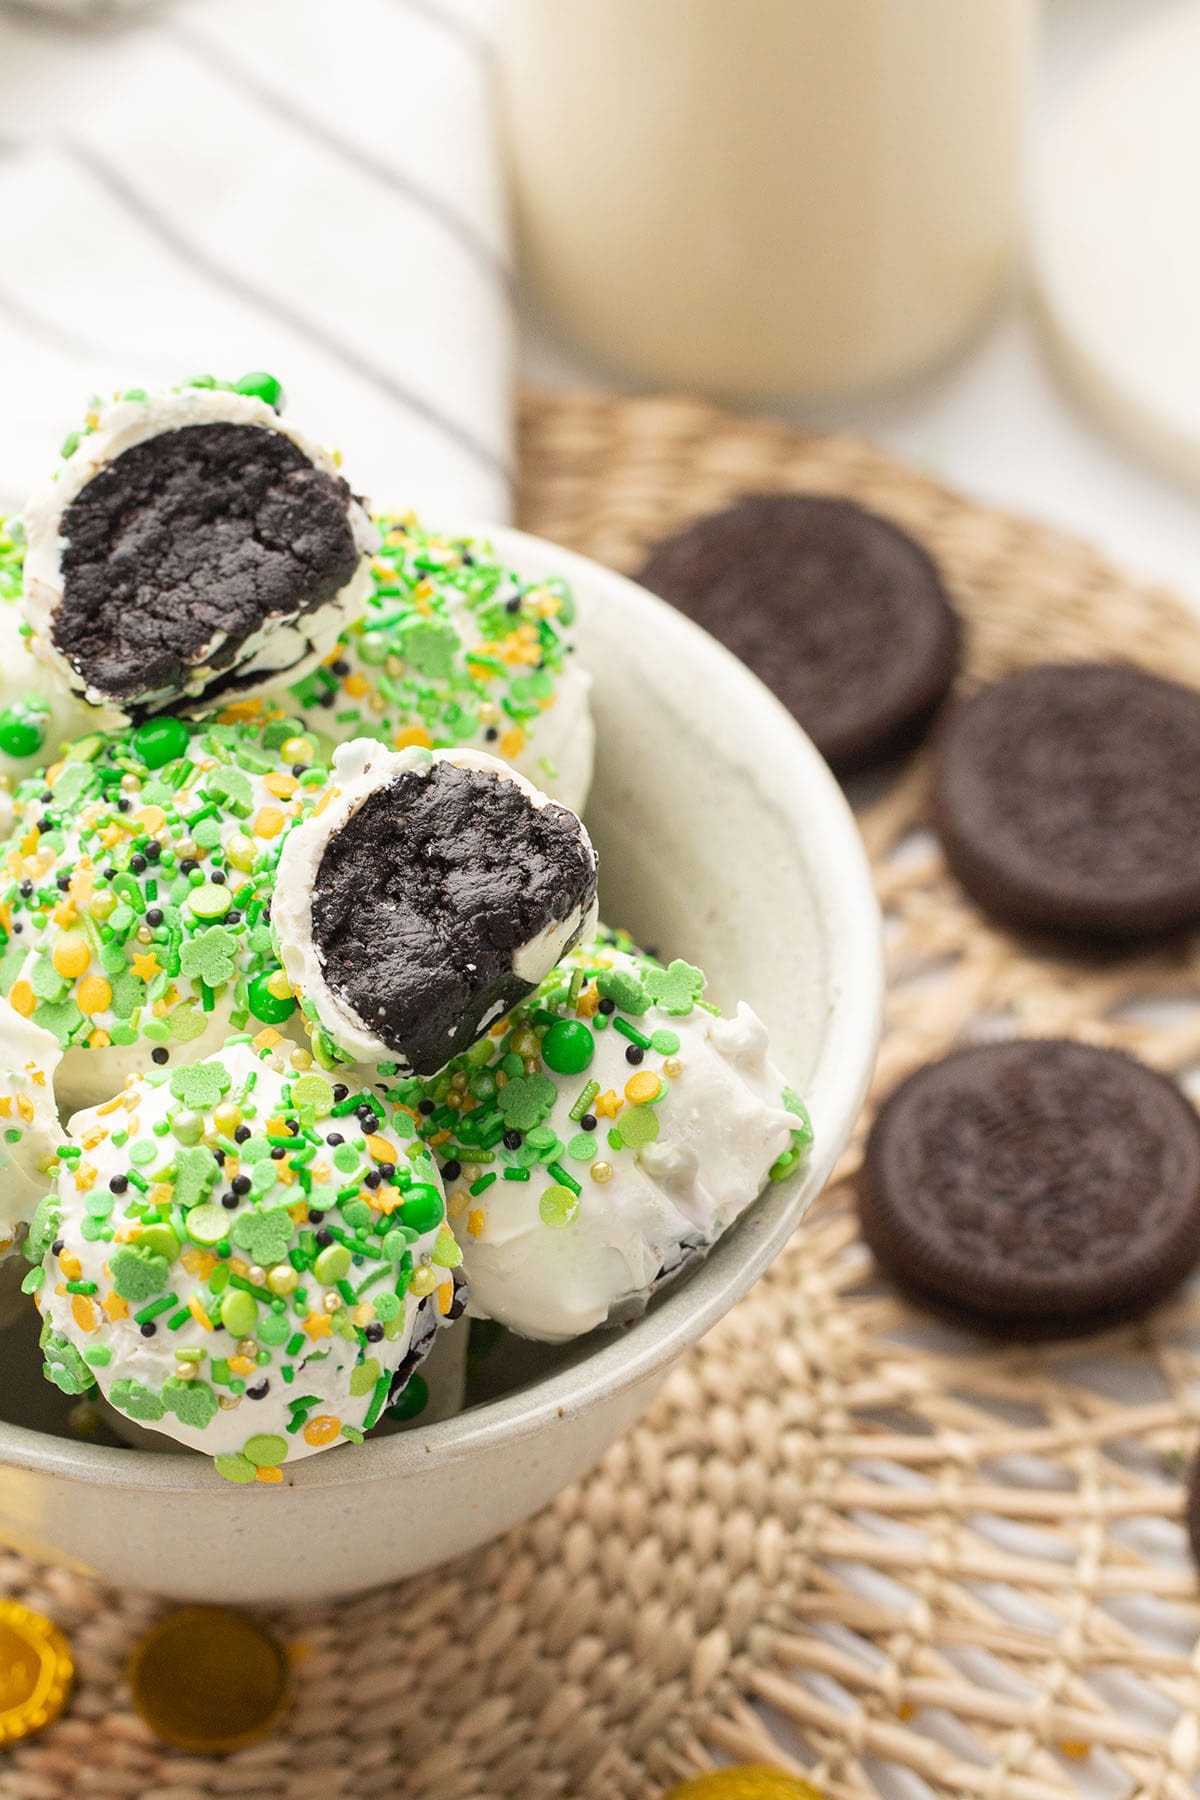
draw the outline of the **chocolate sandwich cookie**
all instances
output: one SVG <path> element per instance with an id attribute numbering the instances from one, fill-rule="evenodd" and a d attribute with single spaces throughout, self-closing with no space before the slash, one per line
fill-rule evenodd
<path id="1" fill-rule="evenodd" d="M 434 1075 L 528 993 L 596 923 L 597 859 L 581 822 L 498 759 L 470 750 L 388 752 L 372 740 L 357 740 L 336 752 L 331 800 L 288 838 L 282 851 L 272 921 L 279 953 L 321 1051 L 364 1063 L 388 1061 L 405 1073 Z"/>
<path id="2" fill-rule="evenodd" d="M 868 1139 L 858 1197 L 863 1237 L 887 1270 L 921 1301 L 1002 1334 L 1037 1338 L 1078 1334 L 1136 1316 L 1165 1297 L 1189 1272 L 1200 1253 L 1200 1120 L 1176 1084 L 1120 1053 L 1060 1040 L 1027 1040 L 962 1049 L 908 1077 L 883 1105 Z"/>
<path id="3" fill-rule="evenodd" d="M 951 715 L 942 738 L 934 786 L 934 818 L 950 867 L 981 908 L 1010 923 L 1091 938 L 1139 939 L 1200 921 L 1200 692 L 1121 664 L 1043 664 L 1016 673 L 982 690 Z"/>
<path id="4" fill-rule="evenodd" d="M 258 377 L 251 392 L 209 384 L 154 395 L 136 391 L 91 414 L 85 432 L 72 435 L 57 479 L 26 510 L 25 611 L 38 651 L 80 696 L 134 721 L 156 712 L 209 709 L 227 698 L 301 676 L 328 652 L 370 586 L 370 555 L 378 540 L 373 526 L 329 456 L 282 423 L 263 393 L 279 398 L 278 384 Z"/>
<path id="5" fill-rule="evenodd" d="M 764 681 L 793 713 L 838 775 L 846 776 L 883 763 L 915 745 L 950 688 L 957 666 L 959 629 L 936 566 L 922 547 L 891 522 L 847 500 L 819 495 L 776 494 L 748 497 L 727 510 L 701 519 L 657 548 L 638 578 L 721 640 Z"/>

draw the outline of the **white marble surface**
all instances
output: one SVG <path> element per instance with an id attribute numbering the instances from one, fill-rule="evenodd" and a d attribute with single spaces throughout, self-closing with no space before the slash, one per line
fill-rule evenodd
<path id="1" fill-rule="evenodd" d="M 980 337 L 952 366 L 899 394 L 840 406 L 775 408 L 799 426 L 846 426 L 860 431 L 981 498 L 1035 515 L 1102 546 L 1133 570 L 1166 580 L 1200 608 L 1200 496 L 1174 482 L 1112 438 L 1065 389 L 1054 372 L 1024 290 L 1011 298 Z M 1038 155 L 1057 100 L 1097 55 L 1103 55 L 1123 34 L 1179 0 L 1045 0 L 1045 43 L 1032 150 L 1031 186 L 1036 199 Z M 624 386 L 555 339 L 527 302 L 522 322 L 522 367 L 527 377 L 547 382 L 585 382 Z"/>

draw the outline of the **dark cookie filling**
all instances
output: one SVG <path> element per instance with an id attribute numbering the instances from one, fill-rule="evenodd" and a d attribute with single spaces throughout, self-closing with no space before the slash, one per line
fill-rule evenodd
<path id="1" fill-rule="evenodd" d="M 389 1394 L 389 1404 L 394 1404 L 402 1394 L 413 1376 L 421 1367 L 434 1347 L 440 1325 L 436 1293 L 420 1301 L 408 1350 L 393 1374 Z M 453 1298 L 445 1319 L 447 1324 L 456 1322 L 465 1313 L 467 1302 L 467 1284 L 461 1270 L 454 1270 L 453 1275 Z"/>
<path id="2" fill-rule="evenodd" d="M 312 896 L 312 929 L 326 980 L 335 995 L 420 1075 L 432 1075 L 479 1037 L 482 1022 L 508 1010 L 533 989 L 513 973 L 513 954 L 547 927 L 589 909 L 597 887 L 594 861 L 574 814 L 554 804 L 537 810 L 515 782 L 439 761 L 428 775 L 406 772 L 370 796 L 325 847 Z"/>
<path id="3" fill-rule="evenodd" d="M 348 516 L 349 490 L 344 481 L 318 470 L 283 433 L 246 425 L 218 422 L 164 433 L 125 451 L 88 483 L 64 514 L 63 596 L 52 624 L 55 645 L 87 684 L 129 709 L 146 695 L 179 695 L 197 666 L 208 661 L 217 671 L 235 668 L 243 645 L 273 617 L 302 618 L 329 603 L 353 576 L 359 558 Z M 221 692 L 231 683 L 217 680 L 205 692 Z M 225 639 L 214 653 L 208 648 L 219 633 Z"/>

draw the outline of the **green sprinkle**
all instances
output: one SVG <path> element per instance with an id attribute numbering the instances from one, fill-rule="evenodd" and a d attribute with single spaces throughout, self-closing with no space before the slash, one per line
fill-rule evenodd
<path id="1" fill-rule="evenodd" d="M 257 1467 L 246 1455 L 239 1453 L 229 1453 L 216 1456 L 214 1460 L 214 1467 L 217 1473 L 227 1480 L 239 1485 L 257 1482 Z"/>
<path id="2" fill-rule="evenodd" d="M 377 1383 L 370 1403 L 363 1421 L 363 1430 L 370 1430 L 377 1421 L 387 1400 L 392 1378 L 390 1373 L 381 1376 Z"/>
<path id="3" fill-rule="evenodd" d="M 578 1196 L 579 1190 L 576 1183 L 572 1188 L 562 1185 L 549 1186 L 543 1191 L 539 1201 L 539 1215 L 543 1223 L 552 1228 L 564 1228 L 570 1225 L 578 1214 L 580 1203 Z"/>
<path id="4" fill-rule="evenodd" d="M 178 1295 L 171 1293 L 157 1299 L 141 1309 L 133 1315 L 135 1322 L 140 1325 L 152 1321 L 178 1304 Z"/>
<path id="5" fill-rule="evenodd" d="M 628 1020 L 614 1015 L 611 1022 L 614 1030 L 645 1051 L 652 1047 L 652 1039 L 630 1024 Z"/>
<path id="6" fill-rule="evenodd" d="M 275 1434 L 259 1434 L 248 1439 L 243 1447 L 243 1455 L 255 1468 L 274 1467 L 285 1461 L 290 1450 L 285 1439 Z"/>
<path id="7" fill-rule="evenodd" d="M 333 1285 L 342 1279 L 352 1266 L 351 1252 L 341 1244 L 335 1243 L 325 1247 L 318 1255 L 313 1266 L 313 1272 L 317 1280 L 327 1286 Z"/>
<path id="8" fill-rule="evenodd" d="M 633 1148 L 639 1148 L 657 1140 L 660 1133 L 660 1122 L 652 1106 L 644 1105 L 622 1109 L 619 1133 L 623 1145 Z"/>
<path id="9" fill-rule="evenodd" d="M 592 1103 L 600 1091 L 599 1081 L 589 1080 L 580 1093 L 570 1111 L 569 1116 L 572 1121 L 578 1122 L 588 1111 Z"/>
<path id="10" fill-rule="evenodd" d="M 239 1339 L 252 1334 L 258 1322 L 258 1307 L 251 1295 L 231 1285 L 222 1298 L 220 1308 L 221 1323 L 231 1336 Z"/>
<path id="11" fill-rule="evenodd" d="M 204 1203 L 194 1207 L 187 1213 L 185 1223 L 189 1237 L 196 1243 L 204 1247 L 214 1247 L 223 1239 L 227 1228 L 228 1215 L 222 1207 L 213 1203 Z"/>

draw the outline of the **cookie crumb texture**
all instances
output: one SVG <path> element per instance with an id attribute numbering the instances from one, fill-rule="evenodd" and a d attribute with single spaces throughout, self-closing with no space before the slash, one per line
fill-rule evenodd
<path id="1" fill-rule="evenodd" d="M 866 1243 L 901 1284 L 938 1308 L 1004 1333 L 1034 1337 L 1071 1335 L 1134 1317 L 1163 1298 L 1188 1274 L 1200 1254 L 1200 1120 L 1176 1084 L 1120 1053 L 1058 1039 L 981 1046 L 958 1052 L 911 1075 L 886 1101 L 869 1136 L 860 1191 L 861 1222 Z"/>
<path id="2" fill-rule="evenodd" d="M 329 605 L 357 571 L 358 553 L 347 512 L 351 497 L 345 481 L 318 470 L 286 435 L 250 425 L 214 422 L 161 434 L 125 451 L 85 486 L 63 517 L 63 596 L 53 623 L 54 644 L 91 688 L 127 705 L 149 694 L 180 694 L 196 666 L 209 665 L 215 673 L 231 669 L 269 621 L 307 616 Z"/>
<path id="3" fill-rule="evenodd" d="M 536 809 L 517 783 L 439 761 L 429 774 L 405 773 L 366 799 L 327 846 L 320 864 L 312 902 L 313 935 L 326 981 L 340 999 L 389 1044 L 400 1047 L 417 1074 L 431 1075 L 475 1041 L 484 1025 L 528 994 L 532 986 L 514 973 L 514 955 L 550 925 L 587 912 L 597 888 L 594 861 L 576 816 L 553 803 Z"/>

